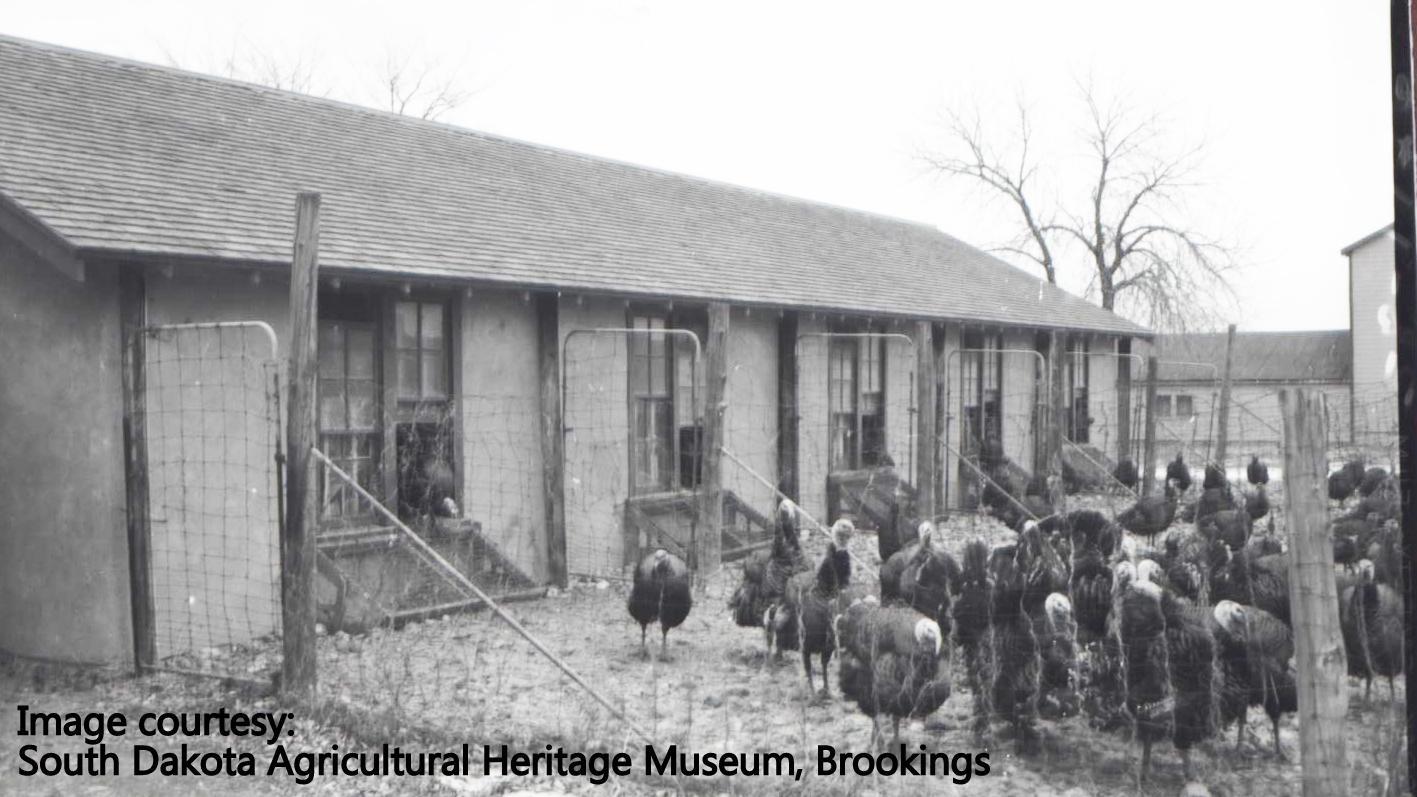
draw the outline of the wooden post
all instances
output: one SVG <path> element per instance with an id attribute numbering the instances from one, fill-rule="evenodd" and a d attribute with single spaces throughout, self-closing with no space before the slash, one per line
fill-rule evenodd
<path id="1" fill-rule="evenodd" d="M 799 325 L 798 314 L 794 311 L 785 311 L 778 325 L 779 424 L 778 447 L 778 470 L 779 490 L 795 502 L 799 500 L 798 485 L 798 464 L 797 460 L 799 408 L 798 404 L 797 359 L 796 345 Z"/>
<path id="2" fill-rule="evenodd" d="M 1232 371 L 1233 349 L 1236 330 L 1236 324 L 1230 324 L 1228 328 L 1225 363 L 1219 402 L 1217 437 L 1214 459 L 1222 469 L 1226 469 L 1226 459 L 1228 447 L 1228 438 L 1232 382 Z"/>
<path id="3" fill-rule="evenodd" d="M 1145 391 L 1145 414 L 1143 451 L 1142 462 L 1138 464 L 1142 472 L 1143 495 L 1148 495 L 1152 493 L 1155 483 L 1156 457 L 1156 420 L 1155 411 L 1159 370 L 1159 363 L 1155 355 L 1147 357 L 1147 377 Z"/>
<path id="4" fill-rule="evenodd" d="M 563 409 L 561 405 L 561 378 L 559 316 L 559 299 L 555 293 L 539 293 L 536 300 L 538 331 L 541 435 L 541 452 L 543 460 L 543 493 L 548 571 L 552 581 L 564 589 L 568 582 L 564 509 L 564 458 Z"/>
<path id="5" fill-rule="evenodd" d="M 315 462 L 310 449 L 318 443 L 316 422 L 318 282 L 319 193 L 301 192 L 297 197 L 290 294 L 290 398 L 288 406 L 286 484 L 286 523 L 281 542 L 282 568 L 283 647 L 282 693 L 297 699 L 313 699 L 316 681 L 315 544 L 319 510 Z"/>
<path id="6" fill-rule="evenodd" d="M 916 509 L 918 517 L 931 518 L 935 515 L 936 449 L 935 436 L 935 351 L 933 339 L 933 324 L 924 320 L 916 324 L 915 344 L 917 357 L 916 398 L 917 439 L 915 460 L 916 468 L 915 478 L 918 498 Z"/>
<path id="7" fill-rule="evenodd" d="M 1281 390 L 1278 396 L 1284 424 L 1284 474 L 1287 515 L 1290 521 L 1289 590 L 1293 617 L 1304 796 L 1346 794 L 1348 789 L 1345 725 L 1348 699 L 1346 658 L 1339 617 L 1332 546 L 1327 533 L 1327 461 L 1324 404 L 1322 391 Z"/>
<path id="8" fill-rule="evenodd" d="M 1063 444 L 1066 415 L 1063 384 L 1065 349 L 1062 332 L 1054 331 L 1049 334 L 1048 349 L 1048 364 L 1051 376 L 1051 394 L 1049 398 L 1048 453 L 1047 462 L 1048 472 L 1061 478 L 1062 469 Z"/>
<path id="9" fill-rule="evenodd" d="M 940 441 L 945 435 L 946 426 L 949 421 L 948 393 L 949 365 L 948 352 L 946 348 L 948 331 L 946 325 L 940 324 L 935 327 L 933 340 L 935 364 L 934 368 L 935 380 L 934 425 L 935 440 L 931 442 L 935 466 L 935 480 L 932 486 L 933 496 L 933 505 L 937 513 L 947 511 L 946 484 L 949 477 L 947 468 L 949 460 L 945 448 Z"/>
<path id="10" fill-rule="evenodd" d="M 155 609 L 150 574 L 151 550 L 146 422 L 145 325 L 145 285 L 141 269 L 125 265 L 119 275 L 120 319 L 123 363 L 124 403 L 123 427 L 125 454 L 126 504 L 132 625 L 135 670 L 156 663 Z"/>
<path id="11" fill-rule="evenodd" d="M 1122 338 L 1118 340 L 1116 364 L 1117 370 L 1116 392 L 1117 398 L 1117 462 L 1132 456 L 1132 424 L 1131 409 L 1132 377 L 1131 338 Z"/>
<path id="12" fill-rule="evenodd" d="M 722 487 L 721 450 L 724 440 L 724 421 L 726 409 L 727 351 L 729 320 L 729 305 L 716 301 L 708 306 L 708 332 L 706 346 L 706 382 L 702 461 L 702 480 L 699 491 L 700 511 L 695 550 L 695 566 L 699 573 L 707 575 L 716 571 L 720 564 L 722 524 Z"/>

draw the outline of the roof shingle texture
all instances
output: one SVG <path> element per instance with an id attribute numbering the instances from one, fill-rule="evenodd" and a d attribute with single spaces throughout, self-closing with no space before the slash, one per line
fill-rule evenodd
<path id="1" fill-rule="evenodd" d="M 1352 352 L 1348 330 L 1328 331 L 1268 332 L 1237 332 L 1232 359 L 1232 379 L 1238 381 L 1298 382 L 1309 381 L 1344 382 L 1350 379 L 1352 368 Z M 1182 362 L 1201 362 L 1213 364 L 1218 378 L 1224 374 L 1227 333 L 1156 335 L 1153 352 L 1159 360 L 1158 379 L 1164 381 L 1209 381 L 1210 370 L 1177 363 Z"/>
<path id="2" fill-rule="evenodd" d="M 1063 291 L 930 226 L 623 164 L 302 95 L 0 36 L 0 191 L 83 252 L 128 252 L 289 263 L 296 191 L 321 192 L 321 267 L 619 294 L 709 299 L 759 305 L 1140 334 L 1147 330 Z"/>

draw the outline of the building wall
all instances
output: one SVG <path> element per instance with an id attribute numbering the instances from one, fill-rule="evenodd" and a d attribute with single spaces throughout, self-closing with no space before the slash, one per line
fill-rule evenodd
<path id="1" fill-rule="evenodd" d="M 79 662 L 132 662 L 128 580 L 118 288 L 112 272 L 90 266 L 84 283 L 75 283 L 0 235 L 0 437 L 0 506 L 5 507 L 0 529 L 0 648 L 24 656 Z"/>
<path id="2" fill-rule="evenodd" d="M 1089 362 L 1089 413 L 1092 420 L 1090 431 L 1090 442 L 1111 460 L 1116 460 L 1119 431 L 1118 422 L 1122 409 L 1118 404 L 1118 389 L 1119 359 L 1116 355 L 1116 338 L 1095 336 L 1091 339 Z"/>
<path id="3" fill-rule="evenodd" d="M 1355 409 L 1353 421 L 1355 437 L 1355 442 L 1380 444 L 1385 440 L 1395 441 L 1397 432 L 1396 331 L 1396 305 L 1393 233 L 1388 232 L 1352 251 L 1349 256 L 1351 284 L 1351 326 L 1353 346 L 1353 369 Z"/>
<path id="4" fill-rule="evenodd" d="M 269 277 L 253 283 L 249 272 L 234 270 L 177 270 L 169 277 L 152 268 L 146 275 L 148 326 L 212 322 L 264 321 L 278 334 L 274 353 L 267 335 L 255 328 L 163 331 L 146 339 L 146 403 L 152 586 L 158 659 L 181 652 L 234 643 L 245 643 L 280 629 L 280 591 L 276 456 L 285 430 L 280 410 L 288 398 L 288 383 L 282 378 L 277 401 L 273 379 L 288 355 L 288 281 Z"/>
<path id="5" fill-rule="evenodd" d="M 463 303 L 462 411 L 465 515 L 481 523 L 484 535 L 532 578 L 539 581 L 548 578 L 540 402 L 538 323 L 535 304 L 523 300 L 521 292 L 478 291 Z"/>
<path id="6" fill-rule="evenodd" d="M 1038 357 L 1020 351 L 1032 351 L 1035 347 L 1034 332 L 1021 330 L 1006 330 L 1002 336 L 1002 346 L 1006 351 L 1003 357 L 1002 389 L 1003 393 L 1003 441 L 1006 455 L 1030 472 L 1033 468 L 1035 407 L 1042 397 L 1037 383 Z"/>
<path id="7" fill-rule="evenodd" d="M 561 301 L 560 332 L 564 343 L 562 364 L 565 387 L 564 423 L 566 428 L 564 447 L 565 521 L 568 572 L 572 574 L 621 573 L 624 555 L 623 515 L 630 479 L 627 352 L 623 335 L 576 334 L 567 339 L 574 330 L 624 327 L 627 319 L 623 301 L 587 297 L 581 302 Z"/>
<path id="8" fill-rule="evenodd" d="M 804 313 L 799 320 L 799 337 L 797 346 L 798 422 L 798 453 L 799 499 L 802 507 L 821 522 L 827 523 L 826 482 L 828 466 L 828 436 L 827 339 L 818 335 L 827 331 L 825 319 Z"/>
<path id="9" fill-rule="evenodd" d="M 728 350 L 727 406 L 724 435 L 724 446 L 761 477 L 773 483 L 767 485 L 726 456 L 721 463 L 724 485 L 759 512 L 771 518 L 776 501 L 775 487 L 780 475 L 777 471 L 779 386 L 778 381 L 778 317 L 776 313 L 760 311 L 751 313 L 735 308 L 730 315 Z"/>
<path id="10" fill-rule="evenodd" d="M 1330 447 L 1338 447 L 1346 443 L 1349 406 L 1349 386 L 1343 382 L 1326 383 L 1254 384 L 1237 384 L 1232 387 L 1228 435 L 1229 439 L 1226 466 L 1231 478 L 1240 479 L 1251 455 L 1259 455 L 1271 468 L 1282 467 L 1283 422 L 1278 398 L 1280 389 L 1322 390 L 1326 401 Z M 1158 385 L 1158 397 L 1171 396 L 1172 416 L 1157 418 L 1157 473 L 1179 450 L 1197 473 L 1207 457 L 1214 455 L 1218 433 L 1219 386 L 1206 383 L 1168 383 Z M 1176 417 L 1174 409 L 1177 395 L 1191 395 L 1194 409 L 1194 417 Z"/>

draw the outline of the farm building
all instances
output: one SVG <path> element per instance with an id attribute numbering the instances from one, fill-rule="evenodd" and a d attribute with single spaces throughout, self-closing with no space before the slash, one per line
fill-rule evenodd
<path id="1" fill-rule="evenodd" d="M 192 648 L 244 642 L 275 631 L 279 622 L 280 441 L 290 329 L 288 290 L 296 192 L 320 192 L 318 445 L 343 472 L 467 567 L 537 586 L 577 576 L 620 577 L 646 546 L 688 548 L 703 494 L 722 498 L 724 550 L 761 538 L 780 487 L 818 519 L 863 506 L 861 481 L 889 477 L 936 508 L 968 500 L 950 449 L 970 453 L 990 433 L 1025 467 L 1036 463 L 1051 374 L 1064 378 L 1068 438 L 1108 449 L 1125 437 L 1126 380 L 1117 355 L 1150 333 L 929 226 L 721 184 L 281 91 L 7 37 L 0 44 L 0 447 L 9 452 L 0 486 L 6 519 L 0 538 L 0 648 L 19 655 L 84 662 L 155 662 Z M 320 480 L 322 589 L 341 597 L 347 585 L 382 601 L 412 579 L 387 563 L 393 534 L 350 483 L 327 467 Z M 722 441 L 717 474 L 703 467 L 705 439 Z"/>
<path id="2" fill-rule="evenodd" d="M 1286 332 L 1236 332 L 1231 357 L 1232 388 L 1229 423 L 1230 448 L 1227 465 L 1232 472 L 1242 470 L 1253 454 L 1272 464 L 1281 460 L 1282 422 L 1278 396 L 1280 389 L 1318 389 L 1324 393 L 1329 414 L 1329 431 L 1335 445 L 1348 443 L 1352 358 L 1348 330 Z M 1158 334 L 1149 349 L 1159 362 L 1156 406 L 1158 459 L 1169 459 L 1181 451 L 1189 462 L 1202 463 L 1216 449 L 1221 382 L 1226 364 L 1227 333 Z"/>
<path id="3" fill-rule="evenodd" d="M 1388 447 L 1396 442 L 1398 416 L 1396 339 L 1397 329 L 1394 228 L 1390 224 L 1343 248 L 1342 253 L 1349 261 L 1350 327 L 1352 331 L 1353 409 L 1352 425 L 1355 442 L 1374 447 Z"/>

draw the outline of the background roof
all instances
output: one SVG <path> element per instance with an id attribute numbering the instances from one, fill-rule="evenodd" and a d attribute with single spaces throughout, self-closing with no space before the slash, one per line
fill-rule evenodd
<path id="1" fill-rule="evenodd" d="M 1350 334 L 1347 330 L 1328 331 L 1276 332 L 1236 332 L 1231 378 L 1238 381 L 1349 381 L 1352 370 Z M 1158 379 L 1165 381 L 1210 381 L 1209 369 L 1165 363 L 1166 360 L 1213 363 L 1218 376 L 1224 372 L 1227 333 L 1205 333 L 1201 334 L 1156 335 L 1153 351 L 1160 361 Z"/>
<path id="2" fill-rule="evenodd" d="M 80 250 L 166 254 L 278 263 L 289 262 L 296 191 L 322 192 L 320 259 L 323 267 L 617 293 L 725 300 L 742 303 L 1140 334 L 1147 330 L 1053 286 L 930 226 L 623 164 L 302 95 L 0 36 L 0 191 Z"/>

